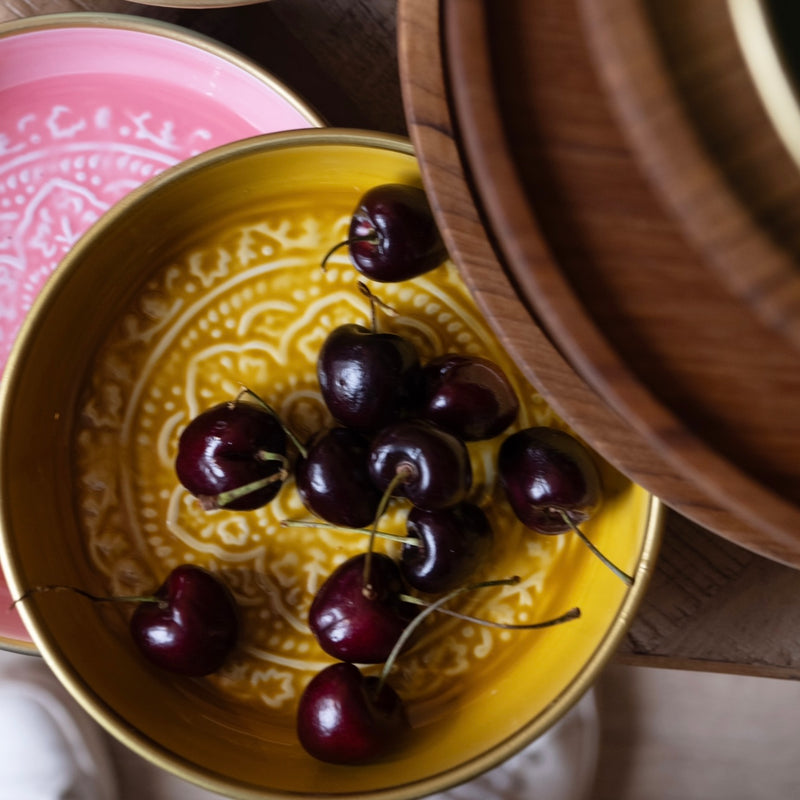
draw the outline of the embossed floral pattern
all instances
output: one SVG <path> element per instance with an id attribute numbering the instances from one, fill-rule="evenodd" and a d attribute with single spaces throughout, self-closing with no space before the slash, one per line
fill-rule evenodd
<path id="1" fill-rule="evenodd" d="M 43 285 L 76 241 L 106 210 L 139 185 L 182 160 L 234 140 L 274 130 L 265 118 L 261 127 L 226 108 L 223 102 L 190 90 L 177 90 L 164 79 L 162 85 L 130 76 L 89 75 L 53 77 L 0 90 L 0 367 L 4 365 L 19 327 Z M 264 84 L 264 96 L 271 90 Z"/>
<path id="2" fill-rule="evenodd" d="M 308 518 L 291 479 L 271 505 L 253 512 L 206 512 L 179 486 L 173 471 L 179 430 L 205 407 L 236 396 L 243 384 L 265 398 L 302 439 L 331 422 L 319 395 L 315 356 L 330 329 L 346 322 L 369 323 L 369 304 L 357 288 L 358 275 L 343 256 L 334 257 L 324 272 L 318 265 L 328 242 L 346 230 L 347 216 L 303 210 L 257 222 L 236 223 L 160 269 L 108 339 L 92 378 L 78 441 L 81 509 L 91 556 L 115 592 L 149 587 L 169 568 L 189 560 L 224 572 L 245 611 L 245 650 L 223 673 L 213 678 L 225 691 L 287 712 L 310 674 L 329 662 L 309 632 L 305 616 L 315 591 L 337 564 L 366 547 L 363 537 L 347 533 L 282 527 L 280 520 Z M 480 353 L 496 360 L 508 372 L 524 404 L 518 425 L 553 423 L 552 412 L 511 363 L 480 316 L 452 265 L 409 283 L 380 285 L 380 297 L 398 313 L 381 324 L 412 339 L 425 359 L 442 352 Z M 500 535 L 490 571 L 521 570 L 522 582 L 465 599 L 462 608 L 505 622 L 533 620 L 547 566 L 562 547 L 562 537 L 529 537 L 503 502 L 492 502 L 499 490 L 494 479 L 495 442 L 472 445 L 475 468 L 474 500 L 486 506 Z M 453 689 L 453 676 L 481 668 L 513 634 L 439 616 L 431 633 L 403 659 L 397 683 L 422 705 Z M 400 501 L 390 508 L 380 527 L 402 533 L 406 508 Z"/>

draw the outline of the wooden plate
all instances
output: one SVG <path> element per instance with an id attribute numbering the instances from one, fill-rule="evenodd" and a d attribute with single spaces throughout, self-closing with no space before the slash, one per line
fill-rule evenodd
<path id="1" fill-rule="evenodd" d="M 531 305 L 526 300 L 492 235 L 461 147 L 464 130 L 459 130 L 450 102 L 446 60 L 441 48 L 440 11 L 424 0 L 401 0 L 399 7 L 399 51 L 401 79 L 409 130 L 420 160 L 427 189 L 449 247 L 478 302 L 504 344 L 553 407 L 606 458 L 681 513 L 722 536 L 776 560 L 800 564 L 797 543 L 790 537 L 764 537 L 760 526 L 751 525 L 715 500 L 664 459 L 649 441 L 621 416 L 571 367 L 540 326 Z M 528 232 L 526 242 L 531 248 L 530 258 L 546 263 L 550 255 L 526 204 L 517 205 L 517 223 Z M 477 100 L 490 112 L 496 96 L 479 91 L 486 83 L 476 82 Z M 486 51 L 476 47 L 470 58 L 476 68 L 487 69 Z M 498 116 L 486 114 L 487 134 L 497 135 Z M 458 6 L 475 8 L 475 3 L 459 0 Z"/>

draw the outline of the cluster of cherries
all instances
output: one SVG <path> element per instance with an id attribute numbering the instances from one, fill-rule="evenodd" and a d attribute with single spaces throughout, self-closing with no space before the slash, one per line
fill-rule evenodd
<path id="1" fill-rule="evenodd" d="M 402 700 L 386 680 L 395 661 L 425 617 L 436 610 L 463 616 L 445 607 L 455 594 L 484 586 L 516 582 L 517 577 L 474 584 L 468 582 L 490 553 L 494 534 L 486 513 L 468 500 L 473 481 L 467 443 L 495 438 L 506 431 L 518 417 L 519 402 L 508 379 L 496 364 L 482 357 L 448 353 L 422 364 L 413 342 L 394 333 L 378 331 L 378 308 L 387 309 L 363 282 L 358 285 L 371 303 L 372 325 L 344 324 L 330 331 L 318 354 L 317 373 L 322 398 L 336 423 L 301 444 L 268 404 L 250 390 L 201 414 L 188 425 L 180 439 L 176 468 L 180 482 L 208 508 L 256 509 L 273 499 L 291 472 L 304 505 L 318 520 L 285 523 L 351 529 L 370 534 L 369 546 L 334 569 L 312 600 L 308 625 L 322 649 L 336 661 L 310 680 L 298 703 L 297 730 L 302 747 L 321 761 L 352 764 L 374 760 L 400 739 L 409 725 Z M 572 435 L 548 427 L 531 427 L 506 436 L 499 449 L 498 473 L 512 509 L 525 525 L 546 534 L 572 530 L 596 511 L 601 499 L 600 477 L 589 454 Z M 362 274 L 381 282 L 409 279 L 440 264 L 445 253 L 422 191 L 394 185 L 371 189 L 353 215 L 349 239 L 333 248 L 349 245 L 351 259 Z M 391 496 L 407 500 L 406 532 L 398 560 L 373 550 L 375 536 L 394 537 L 377 529 Z M 499 627 L 541 628 L 575 618 L 580 613 L 574 608 L 555 620 Z M 365 675 L 357 665 L 384 664 L 379 676 Z"/>
<path id="2" fill-rule="evenodd" d="M 436 610 L 495 627 L 542 628 L 578 617 L 578 608 L 555 619 L 524 625 L 504 625 L 467 617 L 447 608 L 447 603 L 462 591 L 518 581 L 517 577 L 470 584 L 471 577 L 490 554 L 494 533 L 484 511 L 468 500 L 473 478 L 467 442 L 492 439 L 506 432 L 518 416 L 519 402 L 506 376 L 496 364 L 482 357 L 446 353 L 422 364 L 413 344 L 399 335 L 377 330 L 377 308 L 384 306 L 361 282 L 358 286 L 371 302 L 372 327 L 348 323 L 330 331 L 318 355 L 317 370 L 321 395 L 336 424 L 302 443 L 283 423 L 274 409 L 250 389 L 197 415 L 181 433 L 175 465 L 179 481 L 207 509 L 254 510 L 273 500 L 291 473 L 304 505 L 320 520 L 295 523 L 357 530 L 369 535 L 368 547 L 333 570 L 312 601 L 308 625 L 323 650 L 337 661 L 311 678 L 298 703 L 297 733 L 307 752 L 323 761 L 351 764 L 374 760 L 400 739 L 409 725 L 402 700 L 387 681 L 393 664 L 421 622 Z M 142 653 L 160 667 L 185 675 L 205 675 L 220 669 L 239 638 L 239 614 L 232 593 L 220 578 L 199 566 L 181 565 L 171 572 L 154 596 L 109 599 L 137 601 L 130 630 Z M 628 584 L 633 581 L 598 552 L 577 526 L 596 512 L 601 500 L 601 481 L 592 459 L 578 440 L 561 430 L 538 426 L 516 431 L 503 439 L 498 452 L 498 476 L 513 511 L 525 526 L 547 535 L 573 530 Z M 352 261 L 363 275 L 380 282 L 406 280 L 438 266 L 447 256 L 422 189 L 391 184 L 369 190 L 352 216 L 348 244 Z M 392 496 L 407 500 L 406 534 L 400 537 L 380 531 L 378 526 Z M 373 549 L 376 536 L 402 539 L 398 560 Z M 357 664 L 384 664 L 380 675 L 365 675 Z"/>
<path id="3" fill-rule="evenodd" d="M 506 376 L 496 364 L 482 357 L 446 354 L 422 364 L 412 342 L 396 334 L 376 331 L 376 300 L 372 294 L 373 328 L 348 323 L 332 330 L 321 347 L 317 367 L 321 395 L 336 424 L 316 434 L 307 445 L 298 441 L 268 404 L 249 390 L 198 415 L 182 432 L 175 466 L 180 482 L 208 508 L 256 509 L 273 499 L 291 472 L 304 505 L 316 519 L 285 523 L 350 529 L 370 534 L 369 547 L 336 567 L 314 596 L 309 612 L 309 627 L 322 649 L 337 661 L 311 679 L 298 704 L 297 729 L 302 747 L 322 761 L 351 764 L 374 760 L 409 726 L 402 701 L 386 680 L 396 658 L 424 618 L 435 609 L 448 612 L 444 603 L 464 590 L 517 581 L 517 577 L 469 585 L 471 578 L 490 553 L 494 534 L 486 513 L 467 499 L 473 482 L 467 443 L 499 437 L 516 419 L 520 404 Z M 522 500 L 533 489 L 539 493 L 542 523 L 553 532 L 564 529 L 564 521 L 553 517 L 555 496 L 542 494 L 547 471 L 567 508 L 583 503 L 576 515 L 587 517 L 599 502 L 599 482 L 594 471 L 587 482 L 580 468 L 565 472 L 559 466 L 557 440 L 568 436 L 545 428 L 529 428 L 507 437 L 501 446 L 502 479 L 510 494 Z M 377 529 L 392 496 L 407 500 L 406 533 L 398 537 Z M 397 560 L 372 548 L 377 535 L 401 539 L 403 545 Z M 540 628 L 578 616 L 575 609 L 557 620 L 515 627 Z M 383 664 L 381 676 L 365 675 L 356 665 Z M 535 474 L 524 463 L 532 457 Z"/>

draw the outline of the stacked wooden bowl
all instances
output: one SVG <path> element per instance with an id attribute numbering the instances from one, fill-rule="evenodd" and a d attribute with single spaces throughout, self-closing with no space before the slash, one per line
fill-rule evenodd
<path id="1" fill-rule="evenodd" d="M 800 115 L 774 29 L 786 4 L 753 0 L 501 0 L 401 0 L 399 22 L 401 76 L 409 127 L 436 212 L 453 255 L 504 344 L 551 403 L 605 458 L 680 512 L 723 537 L 777 561 L 800 566 L 800 170 L 793 134 L 800 134 Z"/>

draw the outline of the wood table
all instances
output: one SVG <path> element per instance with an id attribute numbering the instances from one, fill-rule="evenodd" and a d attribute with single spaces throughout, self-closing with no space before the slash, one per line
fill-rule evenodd
<path id="1" fill-rule="evenodd" d="M 617 660 L 633 664 L 730 672 L 800 679 L 800 572 L 759 556 L 711 533 L 677 513 L 669 511 L 658 565 L 640 610 L 618 652 Z M 212 37 L 235 48 L 267 69 L 306 99 L 333 126 L 371 129 L 404 135 L 408 134 L 398 69 L 396 0 L 277 0 L 227 9 L 170 9 L 115 0 L 1 0 L 0 21 L 38 14 L 73 11 L 102 11 L 135 14 L 176 23 Z"/>

